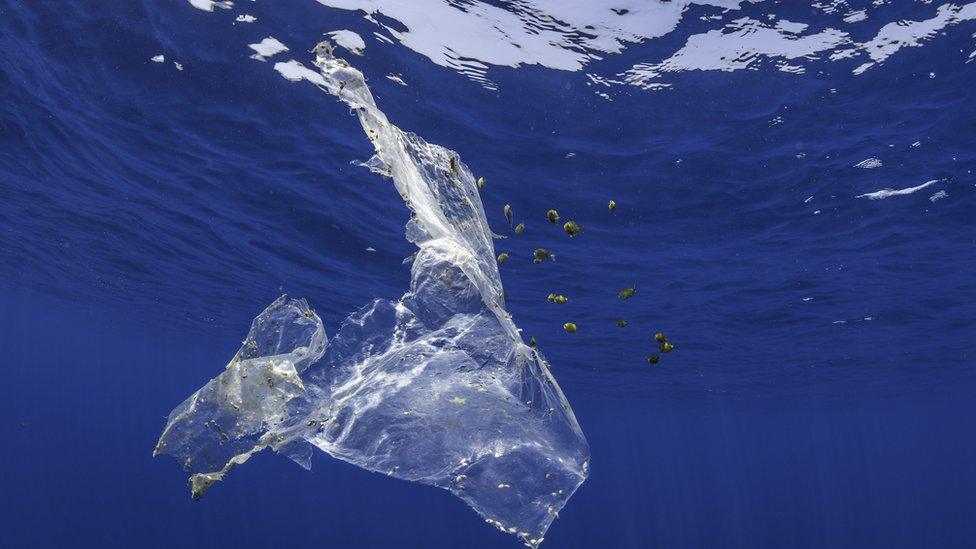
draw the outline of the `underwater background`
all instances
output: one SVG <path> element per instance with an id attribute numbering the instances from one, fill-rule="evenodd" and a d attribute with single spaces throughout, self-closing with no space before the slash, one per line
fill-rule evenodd
<path id="1" fill-rule="evenodd" d="M 398 297 L 409 284 L 407 209 L 391 183 L 359 166 L 373 151 L 349 108 L 308 84 L 284 80 L 273 63 L 295 59 L 311 65 L 309 50 L 331 30 L 340 55 L 366 74 L 378 104 L 396 125 L 455 151 L 486 184 L 480 193 L 500 251 L 511 255 L 500 268 L 510 310 L 525 339 L 536 338 L 590 443 L 591 473 L 546 535 L 545 547 L 971 547 L 976 530 L 976 363 L 976 153 L 976 4 L 927 2 L 627 2 L 296 0 L 222 3 L 148 0 L 115 3 L 0 0 L 0 362 L 2 366 L 0 547 L 263 547 L 281 544 L 329 547 L 518 547 L 519 540 L 496 531 L 447 492 L 370 473 L 317 452 L 311 473 L 270 452 L 259 454 L 195 503 L 177 462 L 151 455 L 170 410 L 225 367 L 257 313 L 281 294 L 307 298 L 332 335 L 344 317 L 375 297 Z M 584 227 L 572 240 L 545 218 L 551 207 Z M 666 332 L 677 348 L 649 365 L 658 331 Z M 526 232 L 515 235 L 501 212 L 507 203 Z M 248 47 L 270 37 L 290 49 L 276 52 Z M 552 249 L 557 261 L 532 264 L 532 250 Z M 551 291 L 570 297 L 561 306 L 545 300 Z M 621 301 L 616 293 L 633 285 L 635 296 Z"/>

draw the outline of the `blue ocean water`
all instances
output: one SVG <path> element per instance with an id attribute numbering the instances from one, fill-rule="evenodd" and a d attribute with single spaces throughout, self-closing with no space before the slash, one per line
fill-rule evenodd
<path id="1" fill-rule="evenodd" d="M 973 217 L 976 122 L 975 5 L 893 2 L 663 4 L 672 17 L 614 5 L 620 33 L 602 17 L 585 26 L 599 2 L 577 3 L 574 20 L 542 2 L 418 2 L 419 17 L 390 2 L 376 2 L 369 20 L 358 1 L 245 2 L 209 13 L 183 2 L 74 3 L 0 0 L 0 345 L 6 388 L 0 407 L 4 487 L 0 505 L 0 547 L 261 547 L 280 544 L 338 547 L 514 547 L 519 541 L 496 531 L 447 492 L 370 473 L 318 453 L 310 473 L 269 452 L 257 456 L 196 503 L 177 463 L 150 455 L 171 408 L 219 372 L 239 346 L 252 318 L 281 293 L 306 297 L 333 334 L 344 317 L 374 297 L 395 298 L 408 286 L 411 245 L 402 235 L 410 213 L 390 182 L 351 162 L 368 160 L 373 150 L 349 109 L 309 84 L 285 81 L 274 62 L 302 60 L 325 32 L 348 28 L 365 39 L 363 56 L 338 51 L 366 75 L 378 103 L 395 124 L 454 150 L 487 184 L 480 193 L 500 251 L 511 255 L 500 268 L 511 312 L 526 339 L 536 337 L 590 442 L 592 473 L 548 531 L 544 547 L 969 547 L 976 532 L 976 444 L 972 442 L 976 338 L 976 227 Z M 572 241 L 544 217 L 551 207 L 585 228 Z M 247 46 L 270 36 L 291 48 L 261 62 Z M 650 366 L 657 331 L 667 332 L 677 349 Z M 501 211 L 507 203 L 527 230 L 514 236 Z M 536 266 L 530 259 L 537 246 L 552 249 L 557 261 Z M 668 29 L 634 36 L 628 18 Z M 518 35 L 496 11 L 518 15 L 528 31 Z M 518 67 L 499 61 L 515 42 Z M 567 305 L 547 303 L 550 291 L 570 296 Z M 626 302 L 616 292 L 634 284 L 638 292 Z M 553 45 L 553 28 L 569 38 Z"/>

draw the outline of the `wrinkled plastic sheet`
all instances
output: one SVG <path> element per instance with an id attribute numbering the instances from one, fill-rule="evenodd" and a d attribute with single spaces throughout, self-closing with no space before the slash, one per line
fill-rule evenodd
<path id="1" fill-rule="evenodd" d="M 506 310 L 490 232 L 474 178 L 455 153 L 394 127 L 376 106 L 361 73 L 334 56 L 326 43 L 315 49 L 317 72 L 293 60 L 275 67 L 290 80 L 307 80 L 350 105 L 377 151 L 366 166 L 392 180 L 413 214 L 407 228 L 407 238 L 419 247 L 412 264 L 410 287 L 399 300 L 376 300 L 349 316 L 329 341 L 322 321 L 303 301 L 280 297 L 255 319 L 244 343 L 225 370 L 173 410 L 155 452 L 174 456 L 191 473 L 190 484 L 195 499 L 256 452 L 269 448 L 308 468 L 313 448 L 371 471 L 447 489 L 475 509 L 487 522 L 533 546 L 540 544 L 551 522 L 588 475 L 589 447 L 567 401 L 539 351 L 525 344 Z"/>

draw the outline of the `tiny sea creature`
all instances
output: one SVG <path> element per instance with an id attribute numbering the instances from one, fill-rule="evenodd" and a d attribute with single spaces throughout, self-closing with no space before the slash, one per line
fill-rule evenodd
<path id="1" fill-rule="evenodd" d="M 538 264 L 546 260 L 555 260 L 555 255 L 548 250 L 543 248 L 539 248 L 534 250 L 533 255 L 533 262 Z"/>
<path id="2" fill-rule="evenodd" d="M 525 228 L 524 223 L 519 223 L 519 224 L 515 226 L 514 231 L 515 234 L 521 234 L 524 232 Z"/>
<path id="3" fill-rule="evenodd" d="M 476 182 L 478 187 L 482 188 L 486 185 L 486 181 L 484 177 L 479 177 Z"/>
<path id="4" fill-rule="evenodd" d="M 608 205 L 608 211 L 612 213 L 614 212 L 617 206 L 615 200 L 610 199 Z"/>
<path id="5" fill-rule="evenodd" d="M 577 327 L 575 323 L 568 322 L 563 325 L 563 328 L 566 332 L 571 333 L 576 333 L 577 331 Z"/>
<path id="6" fill-rule="evenodd" d="M 497 258 L 497 262 L 500 264 L 504 263 L 508 259 L 509 255 L 507 252 L 503 252 L 499 254 Z"/>
<path id="7" fill-rule="evenodd" d="M 505 217 L 511 227 L 513 221 L 513 214 L 511 205 L 505 204 L 503 208 L 503 212 Z"/>
<path id="8" fill-rule="evenodd" d="M 617 327 L 621 328 L 625 328 L 629 323 L 626 319 L 621 319 L 616 321 L 616 323 Z"/>
<path id="9" fill-rule="evenodd" d="M 554 209 L 550 209 L 547 213 L 547 218 L 550 222 L 554 224 L 558 222 L 559 218 L 558 212 Z"/>
<path id="10" fill-rule="evenodd" d="M 663 343 L 667 341 L 666 335 L 661 332 L 658 332 L 654 337 L 655 341 L 659 343 Z"/>
<path id="11" fill-rule="evenodd" d="M 636 290 L 636 286 L 632 286 L 624 289 L 618 292 L 618 297 L 621 299 L 629 299 L 635 294 Z"/>
<path id="12" fill-rule="evenodd" d="M 458 161 L 456 156 L 451 156 L 450 159 L 450 170 L 453 175 L 458 175 L 459 172 Z"/>
<path id="13" fill-rule="evenodd" d="M 564 304 L 568 302 L 568 298 L 565 296 L 560 294 L 553 297 L 552 301 L 557 304 Z"/>
<path id="14" fill-rule="evenodd" d="M 571 220 L 564 223 L 563 227 L 565 232 L 571 237 L 573 237 L 581 232 L 582 232 L 582 228 L 574 221 Z"/>
<path id="15" fill-rule="evenodd" d="M 660 358 L 657 354 L 652 354 L 648 356 L 647 361 L 651 364 L 656 364 L 659 362 Z"/>
<path id="16" fill-rule="evenodd" d="M 531 337 L 529 341 L 529 346 L 534 348 L 537 346 L 537 342 L 535 337 Z"/>
<path id="17" fill-rule="evenodd" d="M 672 351 L 674 349 L 674 345 L 671 343 L 667 341 L 666 341 L 660 344 L 660 351 L 664 353 L 668 353 Z"/>

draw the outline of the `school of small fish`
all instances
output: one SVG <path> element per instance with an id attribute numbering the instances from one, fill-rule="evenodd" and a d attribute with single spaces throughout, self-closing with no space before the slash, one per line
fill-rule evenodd
<path id="1" fill-rule="evenodd" d="M 524 222 L 515 223 L 514 210 L 510 204 L 505 204 L 503 208 L 503 216 L 515 235 L 522 235 L 525 230 Z M 546 248 L 536 248 L 533 252 L 533 264 L 540 264 L 547 261 L 555 261 L 556 255 Z M 659 332 L 653 337 L 661 354 L 669 353 L 676 348 L 663 333 Z M 582 228 L 575 220 L 566 220 L 562 226 L 563 230 L 571 239 L 584 232 Z M 635 284 L 618 291 L 617 295 L 620 300 L 628 300 L 635 296 L 638 288 Z M 547 300 L 552 303 L 565 304 L 570 300 L 565 295 L 554 293 L 548 293 Z M 558 225 L 560 220 L 559 212 L 555 209 L 549 209 L 546 213 L 546 219 L 552 224 Z M 565 322 L 562 329 L 569 334 L 577 333 L 578 328 L 575 322 Z M 610 199 L 607 204 L 608 213 L 615 214 L 618 206 L 616 200 Z M 661 358 L 659 354 L 649 354 L 646 361 L 652 365 L 658 364 Z M 502 252 L 497 257 L 498 264 L 504 264 L 509 258 L 509 252 Z M 629 324 L 629 320 L 621 318 L 616 321 L 616 327 L 625 329 Z M 479 188 L 485 188 L 485 177 L 479 177 L 476 182 Z M 456 161 L 452 156 L 450 169 L 454 174 L 457 170 Z M 530 347 L 537 347 L 536 337 L 531 337 L 529 343 Z"/>

